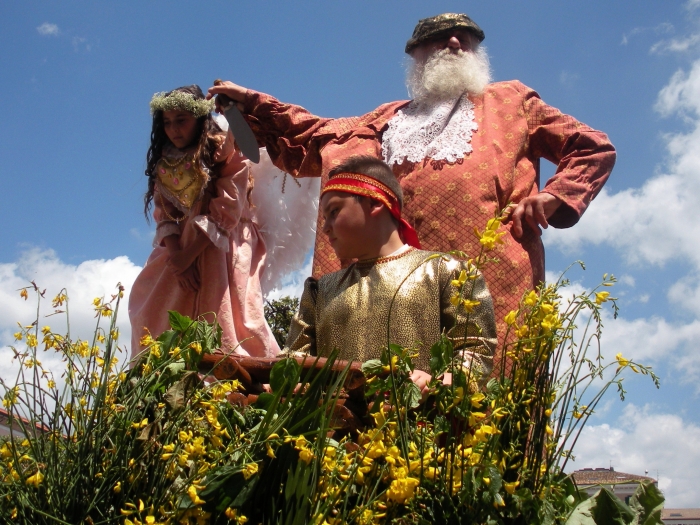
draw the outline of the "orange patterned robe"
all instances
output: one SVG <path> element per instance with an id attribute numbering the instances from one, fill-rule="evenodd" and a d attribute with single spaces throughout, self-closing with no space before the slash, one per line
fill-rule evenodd
<path id="1" fill-rule="evenodd" d="M 403 216 L 417 230 L 423 249 L 438 251 L 461 250 L 471 255 L 478 254 L 479 246 L 473 228 L 483 229 L 489 219 L 510 203 L 538 193 L 540 184 L 539 169 L 540 157 L 557 164 L 557 171 L 541 190 L 559 198 L 564 203 L 549 220 L 552 226 L 562 229 L 573 226 L 605 183 L 615 163 L 615 150 L 605 134 L 595 130 L 543 102 L 535 91 L 516 80 L 489 84 L 482 95 L 470 96 L 478 128 L 471 137 L 472 152 L 453 163 L 426 158 L 423 162 L 395 164 L 392 168 L 403 189 L 405 202 Z M 301 107 L 283 103 L 266 94 L 247 91 L 244 112 L 261 145 L 266 147 L 274 163 L 281 169 L 297 177 L 321 176 L 325 182 L 329 170 L 351 155 L 367 154 L 382 158 L 381 140 L 388 123 L 409 101 L 388 103 L 361 117 L 331 119 L 314 116 Z M 508 233 L 496 250 L 499 262 L 487 264 L 483 272 L 493 298 L 500 341 L 505 331 L 504 316 L 516 307 L 521 295 L 544 279 L 544 250 L 539 234 L 526 227 L 521 240 L 514 239 L 507 224 Z M 342 266 L 318 227 L 313 272 L 315 277 L 337 270 Z"/>

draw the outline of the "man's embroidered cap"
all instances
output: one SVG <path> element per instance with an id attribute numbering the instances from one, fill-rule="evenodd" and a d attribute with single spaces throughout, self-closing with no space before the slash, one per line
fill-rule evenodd
<path id="1" fill-rule="evenodd" d="M 416 26 L 411 37 L 406 44 L 405 51 L 408 55 L 417 47 L 426 42 L 440 38 L 457 29 L 463 29 L 468 31 L 474 35 L 481 43 L 485 37 L 484 31 L 472 20 L 465 14 L 449 13 L 445 13 L 429 18 L 421 19 Z"/>
<path id="2" fill-rule="evenodd" d="M 321 191 L 321 197 L 328 192 L 335 191 L 348 193 L 368 197 L 378 201 L 385 205 L 392 215 L 399 222 L 399 232 L 404 242 L 416 248 L 421 248 L 416 230 L 401 216 L 403 201 L 400 188 L 397 184 L 399 195 L 387 185 L 373 177 L 363 174 L 347 172 L 338 172 L 331 175 Z"/>
<path id="3" fill-rule="evenodd" d="M 163 92 L 155 93 L 150 102 L 150 106 L 151 114 L 154 114 L 158 111 L 182 110 L 190 112 L 197 118 L 207 115 L 213 111 L 215 105 L 214 100 L 196 99 L 193 94 L 175 90 L 170 92 Z"/>

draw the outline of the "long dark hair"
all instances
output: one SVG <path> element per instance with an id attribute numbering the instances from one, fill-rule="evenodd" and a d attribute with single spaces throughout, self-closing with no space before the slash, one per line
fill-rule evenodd
<path id="1" fill-rule="evenodd" d="M 144 174 L 148 177 L 148 187 L 144 197 L 144 214 L 149 221 L 149 214 L 153 199 L 156 179 L 155 166 L 162 156 L 163 148 L 169 141 L 164 129 L 163 110 L 154 112 L 153 117 L 150 146 L 147 153 L 147 166 Z M 199 137 L 198 144 L 193 161 L 195 165 L 199 163 L 210 170 L 210 178 L 215 179 L 215 172 L 213 164 L 213 154 L 220 142 L 217 137 L 222 131 L 209 113 L 202 117 L 198 118 L 198 128 L 197 133 Z M 206 98 L 198 85 L 190 85 L 176 88 L 165 95 L 167 96 L 176 91 L 190 94 L 197 100 Z"/>

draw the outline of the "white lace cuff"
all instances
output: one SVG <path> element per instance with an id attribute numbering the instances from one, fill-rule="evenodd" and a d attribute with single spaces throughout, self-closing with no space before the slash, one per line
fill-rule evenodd
<path id="1" fill-rule="evenodd" d="M 158 224 L 156 230 L 155 236 L 153 242 L 153 247 L 155 248 L 161 246 L 164 238 L 174 234 L 179 236 L 181 232 L 179 224 L 175 222 L 167 221 L 163 221 Z"/>
<path id="2" fill-rule="evenodd" d="M 198 215 L 191 220 L 203 231 L 217 248 L 224 252 L 229 252 L 229 240 L 228 233 L 217 225 L 210 217 L 203 215 Z"/>

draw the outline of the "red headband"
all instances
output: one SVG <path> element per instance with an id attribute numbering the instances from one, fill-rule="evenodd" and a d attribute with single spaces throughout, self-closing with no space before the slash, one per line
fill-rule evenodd
<path id="1" fill-rule="evenodd" d="M 418 236 L 415 230 L 406 220 L 401 217 L 401 210 L 398 199 L 394 192 L 388 187 L 375 179 L 362 174 L 348 173 L 341 173 L 331 178 L 322 189 L 321 196 L 330 191 L 336 191 L 366 196 L 379 201 L 385 205 L 392 215 L 399 223 L 399 232 L 404 242 L 416 248 L 421 248 Z"/>

